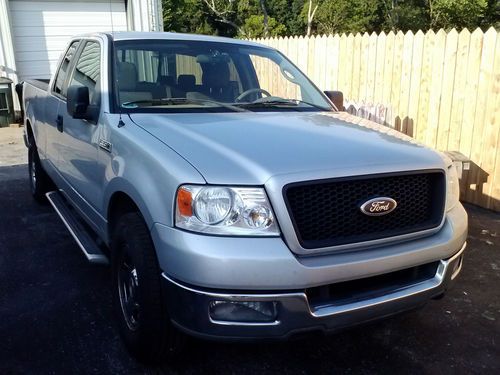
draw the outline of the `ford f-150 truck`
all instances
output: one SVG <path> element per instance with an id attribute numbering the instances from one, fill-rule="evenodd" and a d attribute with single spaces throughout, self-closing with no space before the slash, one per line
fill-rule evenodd
<path id="1" fill-rule="evenodd" d="M 143 361 L 157 361 L 180 348 L 185 334 L 208 338 L 235 340 L 280 339 L 308 331 L 330 332 L 421 306 L 428 300 L 442 296 L 461 270 L 467 232 L 467 216 L 459 200 L 457 172 L 448 158 L 393 130 L 338 111 L 338 92 L 321 92 L 299 69 L 277 50 L 247 41 L 195 35 L 123 32 L 75 36 L 69 43 L 50 82 L 37 80 L 24 82 L 25 139 L 29 152 L 29 179 L 35 200 L 48 199 L 90 262 L 111 263 L 113 300 L 119 331 L 130 352 Z"/>

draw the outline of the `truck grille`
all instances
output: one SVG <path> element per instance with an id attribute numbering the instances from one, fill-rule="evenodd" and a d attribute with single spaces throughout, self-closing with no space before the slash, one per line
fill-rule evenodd
<path id="1" fill-rule="evenodd" d="M 304 248 L 309 249 L 341 245 L 373 240 L 417 232 L 438 227 L 442 221 L 445 201 L 445 174 L 441 171 L 429 171 L 425 172 L 417 172 L 363 176 L 312 181 L 288 184 L 283 188 L 284 198 L 300 244 Z M 374 197 L 390 197 L 397 201 L 397 208 L 392 212 L 383 216 L 367 216 L 361 212 L 360 207 L 363 203 Z"/>

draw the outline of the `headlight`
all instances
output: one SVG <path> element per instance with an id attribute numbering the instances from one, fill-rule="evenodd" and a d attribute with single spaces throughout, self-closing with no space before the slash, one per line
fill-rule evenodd
<path id="1" fill-rule="evenodd" d="M 458 175 L 456 167 L 452 163 L 452 165 L 448 167 L 447 174 L 446 173 L 447 179 L 446 204 L 446 211 L 448 211 L 455 207 L 459 200 L 460 193 Z"/>
<path id="2" fill-rule="evenodd" d="M 196 232 L 224 235 L 257 236 L 279 236 L 279 230 L 272 209 L 265 192 L 263 188 L 254 188 L 211 186 L 183 185 L 177 190 L 175 225 L 180 228 Z"/>

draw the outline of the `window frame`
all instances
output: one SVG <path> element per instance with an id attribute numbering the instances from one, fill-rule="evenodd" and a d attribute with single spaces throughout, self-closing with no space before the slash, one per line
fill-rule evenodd
<path id="1" fill-rule="evenodd" d="M 79 48 L 71 68 L 70 74 L 68 75 L 68 79 L 65 83 L 68 88 L 72 80 L 73 80 L 78 62 L 86 46 L 90 43 L 94 43 L 98 44 L 100 53 L 99 56 L 99 76 L 102 77 L 102 71 L 103 53 L 102 45 L 99 40 L 93 39 L 84 39 L 80 41 L 80 46 Z M 95 92 L 102 92 L 101 87 L 98 87 L 98 83 L 97 81 L 95 87 Z M 100 99 L 99 108 L 102 103 L 102 96 Z M 102 78 L 98 81 L 102 83 Z"/>
<path id="2" fill-rule="evenodd" d="M 123 47 L 130 43 L 130 45 L 135 44 L 138 40 L 131 38 L 132 39 L 115 40 L 108 35 L 109 40 L 111 44 L 108 52 L 109 76 L 109 112 L 115 114 L 134 113 L 190 113 L 231 112 L 231 109 L 223 107 L 176 108 L 157 108 L 151 107 L 139 108 L 125 108 L 120 106 L 117 85 L 117 80 L 116 65 L 118 60 L 117 52 L 124 49 Z M 325 100 L 326 107 L 322 110 L 315 107 L 303 107 L 300 112 L 314 112 L 318 111 L 325 112 L 336 111 L 330 100 L 320 88 L 294 63 L 278 50 L 264 46 L 253 45 L 247 46 L 236 43 L 216 42 L 207 42 L 194 40 L 174 39 L 165 39 L 159 38 L 155 39 L 142 40 L 143 45 L 154 45 L 165 41 L 182 43 L 186 42 L 190 43 L 227 44 L 232 47 L 239 48 L 249 47 L 258 50 L 273 50 L 286 60 L 305 77 L 305 81 Z M 253 69 L 253 65 L 249 56 L 245 59 L 232 59 L 237 71 L 244 90 L 253 81 L 259 83 L 257 75 Z M 285 112 L 296 111 L 296 108 L 289 108 L 283 107 L 278 110 L 271 108 L 263 108 L 257 112 Z M 244 66 L 254 72 L 250 74 Z M 244 71 L 239 71 L 242 66 Z M 139 50 L 141 48 L 130 48 Z M 175 74 L 177 77 L 177 70 Z"/>
<path id="3" fill-rule="evenodd" d="M 75 59 L 79 57 L 79 54 L 82 43 L 82 39 L 79 38 L 71 40 L 64 52 L 59 62 L 59 64 L 50 89 L 52 95 L 53 95 L 61 100 L 66 101 L 67 99 L 66 95 L 62 93 L 64 93 L 68 83 L 68 78 L 71 74 Z M 55 91 L 57 79 L 61 71 L 62 66 L 64 59 L 74 43 L 78 43 L 74 53 L 73 57 L 69 63 L 67 70 L 65 73 L 66 75 L 62 83 L 61 90 L 61 94 Z"/>

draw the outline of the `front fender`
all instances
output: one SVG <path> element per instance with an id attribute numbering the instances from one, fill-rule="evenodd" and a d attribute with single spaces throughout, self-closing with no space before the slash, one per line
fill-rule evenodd
<path id="1" fill-rule="evenodd" d="M 202 184 L 206 182 L 197 170 L 173 150 L 132 123 L 127 123 L 127 125 L 119 128 L 113 126 L 109 128 L 110 132 L 109 137 L 113 144 L 112 151 L 107 157 L 105 172 L 105 187 L 103 197 L 103 207 L 107 216 L 111 198 L 115 192 L 123 192 L 131 198 L 140 210 L 149 228 L 152 228 L 155 223 L 160 223 L 167 226 L 172 226 L 175 195 L 179 185 L 187 183 Z"/>
<path id="2" fill-rule="evenodd" d="M 131 182 L 126 179 L 122 177 L 116 177 L 111 180 L 107 186 L 104 196 L 104 207 L 109 207 L 111 203 L 111 199 L 114 194 L 118 192 L 124 193 L 136 204 L 139 209 L 149 228 L 153 227 L 154 220 L 151 211 L 148 206 L 147 200 L 143 199 L 143 198 L 140 192 Z"/>

